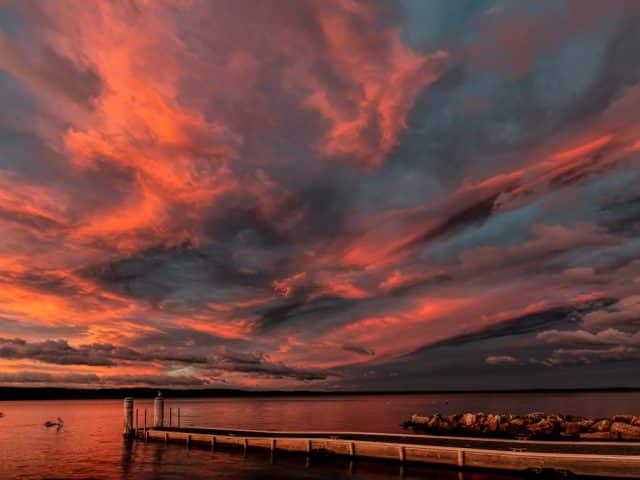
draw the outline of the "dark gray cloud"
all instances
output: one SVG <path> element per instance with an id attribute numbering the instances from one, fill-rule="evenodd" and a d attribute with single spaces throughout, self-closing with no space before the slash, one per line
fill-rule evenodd
<path id="1" fill-rule="evenodd" d="M 637 236 L 640 232 L 640 196 L 629 195 L 628 197 L 623 196 L 613 199 L 606 204 L 602 206 L 603 222 L 610 230 L 618 234 L 622 234 L 632 236 Z"/>
<path id="2" fill-rule="evenodd" d="M 0 381 L 4 384 L 47 384 L 70 385 L 94 385 L 99 381 L 99 377 L 94 374 L 59 374 L 57 375 L 34 371 L 22 371 L 15 373 L 0 373 Z"/>
<path id="3" fill-rule="evenodd" d="M 309 369 L 295 368 L 288 366 L 281 362 L 274 362 L 270 361 L 269 356 L 261 352 L 239 352 L 224 348 L 216 354 L 215 358 L 212 364 L 216 370 L 254 374 L 258 376 L 277 378 L 291 378 L 297 380 L 304 381 L 325 380 L 329 374 L 319 369 Z"/>
<path id="4" fill-rule="evenodd" d="M 0 373 L 0 381 L 4 384 L 29 384 L 65 386 L 66 385 L 90 387 L 100 386 L 129 386 L 196 387 L 210 385 L 209 380 L 188 376 L 148 375 L 114 375 L 102 376 L 94 374 L 52 374 L 34 371 L 25 371 L 16 373 Z"/>
<path id="5" fill-rule="evenodd" d="M 137 362 L 150 361 L 177 362 L 191 364 L 205 364 L 208 360 L 204 357 L 189 355 L 183 355 L 177 352 L 142 352 L 130 348 L 102 343 L 87 344 L 76 347 L 71 346 L 66 340 L 47 340 L 40 342 L 31 342 L 18 338 L 0 338 L 0 358 L 9 359 L 28 359 L 51 364 L 66 365 L 114 366 L 123 361 L 132 361 Z"/>
<path id="6" fill-rule="evenodd" d="M 253 374 L 260 377 L 279 378 L 290 378 L 303 381 L 322 380 L 327 379 L 328 373 L 317 369 L 293 368 L 281 362 L 272 362 L 266 353 L 253 351 L 245 352 L 232 350 L 227 347 L 201 350 L 210 352 L 208 356 L 194 354 L 197 348 L 163 350 L 153 349 L 140 350 L 108 344 L 87 344 L 74 347 L 64 340 L 48 340 L 40 342 L 31 342 L 18 338 L 0 338 L 0 358 L 11 360 L 27 359 L 45 363 L 60 365 L 83 365 L 105 367 L 116 367 L 131 362 L 160 362 L 167 366 L 175 364 L 189 365 L 202 368 L 203 372 L 229 372 Z M 175 385 L 203 384 L 205 380 L 194 380 L 181 375 L 172 377 L 148 376 L 149 379 L 157 378 L 150 384 L 161 385 L 162 379 L 171 378 Z M 117 382 L 120 378 L 123 383 L 145 383 L 135 376 L 109 375 L 110 380 Z"/>
<path id="7" fill-rule="evenodd" d="M 426 346 L 412 353 L 415 354 L 425 350 L 441 347 L 448 347 L 461 346 L 466 344 L 499 338 L 534 333 L 561 324 L 578 324 L 583 314 L 602 309 L 615 303 L 615 299 L 602 299 L 591 302 L 586 305 L 578 305 L 571 307 L 554 308 L 513 318 L 499 322 L 482 329 L 443 340 Z"/>
<path id="8" fill-rule="evenodd" d="M 270 289 L 270 283 L 276 278 L 273 272 L 262 269 L 246 269 L 242 260 L 238 261 L 234 258 L 232 249 L 223 245 L 211 245 L 203 247 L 195 247 L 187 240 L 180 245 L 164 247 L 160 246 L 147 249 L 132 256 L 104 264 L 94 265 L 82 270 L 80 274 L 89 278 L 95 279 L 111 290 L 136 297 L 158 300 L 170 297 L 177 303 L 188 300 L 188 290 L 195 288 L 209 291 L 202 300 L 225 301 L 238 288 Z"/>
<path id="9" fill-rule="evenodd" d="M 449 217 L 434 227 L 429 228 L 426 232 L 422 232 L 405 244 L 400 248 L 411 248 L 433 240 L 469 226 L 475 223 L 480 223 L 490 216 L 495 205 L 498 195 L 496 194 L 486 199 L 483 199 L 478 202 L 465 207 L 457 212 L 453 212 Z"/>

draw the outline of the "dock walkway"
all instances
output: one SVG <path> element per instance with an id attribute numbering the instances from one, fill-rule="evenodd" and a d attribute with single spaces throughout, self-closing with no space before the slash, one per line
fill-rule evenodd
<path id="1" fill-rule="evenodd" d="M 170 443 L 197 444 L 209 446 L 234 446 L 246 449 L 256 448 L 312 454 L 330 454 L 391 460 L 401 462 L 414 462 L 449 465 L 461 468 L 475 468 L 516 471 L 539 471 L 552 470 L 574 474 L 612 478 L 640 478 L 640 443 L 622 442 L 587 442 L 519 440 L 380 433 L 346 432 L 319 432 L 251 430 L 243 429 L 191 427 L 155 427 L 150 429 L 137 431 L 137 436 L 149 440 L 158 440 Z"/>

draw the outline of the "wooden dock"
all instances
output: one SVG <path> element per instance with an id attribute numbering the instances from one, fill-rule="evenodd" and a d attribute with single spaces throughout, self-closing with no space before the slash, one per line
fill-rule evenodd
<path id="1" fill-rule="evenodd" d="M 585 442 L 510 440 L 460 437 L 352 432 L 298 432 L 189 427 L 155 427 L 136 431 L 136 436 L 146 441 L 157 441 L 182 444 L 188 446 L 197 445 L 213 449 L 217 447 L 255 448 L 275 451 L 297 452 L 308 455 L 334 455 L 380 459 L 397 462 L 412 462 L 443 465 L 461 468 L 539 472 L 552 471 L 588 476 L 612 478 L 640 478 L 640 443 L 620 442 Z"/>

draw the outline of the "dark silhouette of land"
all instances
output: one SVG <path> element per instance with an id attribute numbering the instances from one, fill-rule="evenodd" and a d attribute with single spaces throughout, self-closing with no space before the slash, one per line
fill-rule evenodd
<path id="1" fill-rule="evenodd" d="M 0 400 L 57 400 L 80 399 L 121 399 L 128 396 L 136 398 L 154 398 L 160 389 L 165 397 L 174 398 L 240 397 L 293 396 L 320 396 L 355 395 L 404 395 L 427 394 L 453 394 L 496 393 L 523 394 L 542 393 L 575 393 L 610 392 L 640 392 L 640 388 L 636 387 L 603 388 L 593 389 L 532 389 L 510 390 L 470 390 L 406 391 L 295 391 L 256 391 L 229 389 L 191 389 L 139 388 L 117 388 L 83 389 L 56 387 L 0 387 Z"/>

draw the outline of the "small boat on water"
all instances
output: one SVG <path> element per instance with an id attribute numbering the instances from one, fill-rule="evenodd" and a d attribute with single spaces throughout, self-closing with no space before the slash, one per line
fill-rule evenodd
<path id="1" fill-rule="evenodd" d="M 64 425 L 64 421 L 59 417 L 58 416 L 57 421 L 46 421 L 44 424 L 44 426 L 48 428 L 51 427 L 55 426 L 59 428 L 60 428 Z"/>

